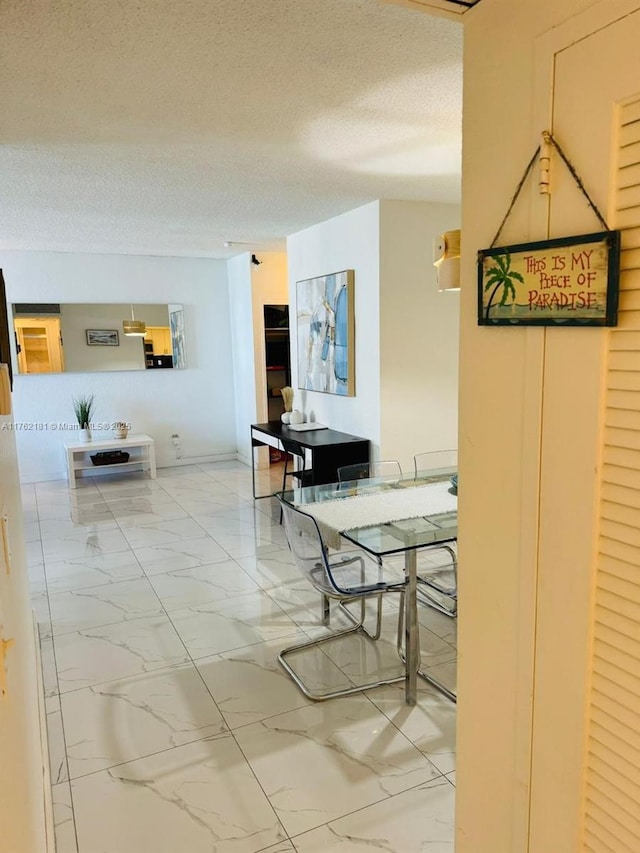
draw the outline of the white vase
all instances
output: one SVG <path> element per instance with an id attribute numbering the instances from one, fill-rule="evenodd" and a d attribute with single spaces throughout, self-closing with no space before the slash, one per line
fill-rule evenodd
<path id="1" fill-rule="evenodd" d="M 281 422 L 286 425 L 290 423 L 291 412 L 284 412 L 281 416 Z"/>
<path id="2" fill-rule="evenodd" d="M 304 421 L 304 416 L 302 412 L 298 410 L 293 410 L 290 414 L 289 424 L 302 424 Z"/>
<path id="3" fill-rule="evenodd" d="M 80 430 L 80 442 L 91 442 L 91 428 L 84 428 Z"/>

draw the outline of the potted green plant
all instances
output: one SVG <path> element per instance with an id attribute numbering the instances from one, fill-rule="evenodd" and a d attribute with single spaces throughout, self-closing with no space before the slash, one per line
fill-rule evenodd
<path id="1" fill-rule="evenodd" d="M 80 429 L 80 437 L 82 441 L 91 441 L 91 421 L 94 404 L 94 395 L 85 395 L 77 398 L 73 398 L 73 403 L 75 415 Z"/>

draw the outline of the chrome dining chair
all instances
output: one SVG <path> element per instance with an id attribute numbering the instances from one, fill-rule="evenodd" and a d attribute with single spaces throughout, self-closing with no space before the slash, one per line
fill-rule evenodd
<path id="1" fill-rule="evenodd" d="M 287 478 L 292 477 L 297 480 L 300 486 L 306 486 L 313 485 L 313 470 L 305 467 L 306 462 L 304 449 L 300 443 L 293 439 L 282 436 L 280 440 L 282 447 L 285 452 L 285 463 L 283 472 L 282 491 L 287 490 Z M 298 459 L 298 468 L 294 469 L 289 469 L 290 461 L 293 457 Z M 280 518 L 280 524 L 282 524 L 283 516 L 281 507 Z"/>
<path id="2" fill-rule="evenodd" d="M 442 550 L 448 553 L 452 563 L 439 566 L 426 566 L 424 559 L 419 562 L 418 569 L 418 583 L 421 584 L 423 594 L 429 605 L 452 617 L 457 616 L 457 576 L 458 566 L 457 555 L 454 545 L 442 544 L 436 550 Z M 414 469 L 416 478 L 431 473 L 452 471 L 450 490 L 457 494 L 457 477 L 458 451 L 454 449 L 419 453 L 414 456 Z M 431 591 L 435 591 L 438 597 L 432 596 Z M 446 604 L 451 603 L 451 608 Z"/>
<path id="3" fill-rule="evenodd" d="M 385 460 L 383 461 L 376 461 L 344 466 L 337 469 L 338 480 L 340 483 L 362 479 L 374 478 L 395 479 L 400 479 L 402 475 L 400 463 L 394 460 Z"/>
<path id="4" fill-rule="evenodd" d="M 399 480 L 402 476 L 401 464 L 395 460 L 368 462 L 339 467 L 337 470 L 338 481 L 341 486 L 353 481 L 372 478 L 392 481 Z M 383 564 L 382 558 L 378 557 L 377 560 L 381 568 Z"/>
<path id="5" fill-rule="evenodd" d="M 367 683 L 321 693 L 311 691 L 287 660 L 294 654 L 352 634 L 364 635 L 374 641 L 380 638 L 382 619 L 382 596 L 387 593 L 399 593 L 402 597 L 405 587 L 405 580 L 392 582 L 383 580 L 379 564 L 362 551 L 351 551 L 334 555 L 330 558 L 318 524 L 312 516 L 282 500 L 282 496 L 276 495 L 281 504 L 288 543 L 297 566 L 301 573 L 322 596 L 327 606 L 329 600 L 335 600 L 352 623 L 352 627 L 333 632 L 326 636 L 285 648 L 278 656 L 279 661 L 301 691 L 309 698 L 318 701 L 354 693 L 404 680 L 405 675 L 389 678 L 380 678 Z M 377 597 L 376 630 L 371 634 L 365 627 L 366 599 Z M 358 600 L 361 605 L 359 620 L 350 612 L 345 605 Z M 322 622 L 327 623 L 328 612 L 324 606 Z M 402 639 L 398 636 L 399 648 Z"/>
<path id="6" fill-rule="evenodd" d="M 424 452 L 414 455 L 414 467 L 416 478 L 419 474 L 437 470 L 457 469 L 458 461 L 458 451 L 454 449 L 450 450 L 444 450 Z"/>

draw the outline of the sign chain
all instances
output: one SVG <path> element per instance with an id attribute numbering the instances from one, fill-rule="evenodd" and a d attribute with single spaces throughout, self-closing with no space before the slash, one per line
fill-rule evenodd
<path id="1" fill-rule="evenodd" d="M 544 131 L 542 135 L 545 142 L 552 144 L 565 164 L 578 187 L 585 197 L 589 205 L 606 231 L 610 229 L 595 203 L 589 195 L 584 185 L 575 168 L 570 161 L 559 144 L 550 132 Z M 523 187 L 541 151 L 541 146 L 538 146 L 528 164 L 511 200 L 509 207 L 489 248 L 495 247 L 504 226 L 509 217 Z"/>
<path id="2" fill-rule="evenodd" d="M 587 200 L 588 204 L 593 210 L 605 230 L 610 230 L 605 219 L 604 219 L 595 203 L 589 195 L 583 183 L 576 170 L 557 141 L 550 132 L 546 131 L 543 134 L 544 139 L 553 145 L 564 162 L 579 188 Z"/>
<path id="3" fill-rule="evenodd" d="M 538 146 L 526 168 L 513 196 L 510 205 L 490 246 L 492 249 L 496 244 L 498 239 L 507 220 L 510 215 L 512 210 L 524 184 L 540 152 L 540 146 Z"/>

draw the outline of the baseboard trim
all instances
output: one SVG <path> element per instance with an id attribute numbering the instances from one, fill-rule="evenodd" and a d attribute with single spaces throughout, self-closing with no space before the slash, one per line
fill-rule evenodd
<path id="1" fill-rule="evenodd" d="M 225 453 L 202 456 L 183 456 L 179 459 L 165 461 L 156 463 L 158 468 L 174 467 L 184 465 L 192 465 L 212 463 L 226 461 L 235 460 L 238 455 L 234 452 Z"/>
<path id="2" fill-rule="evenodd" d="M 210 454 L 203 456 L 184 456 L 179 459 L 167 459 L 157 460 L 157 469 L 172 467 L 212 463 L 237 459 L 237 452 L 226 452 L 218 454 Z M 67 479 L 66 469 L 58 472 L 49 472 L 38 475 L 32 474 L 21 476 L 20 481 L 22 485 Z M 95 470 L 91 469 L 87 472 L 78 472 L 76 479 L 80 480 L 85 476 L 97 477 L 106 475 L 114 472 L 108 470 L 108 466 L 101 467 L 96 466 Z M 133 466 L 127 471 L 138 471 Z M 140 468 L 142 471 L 142 462 Z"/>

